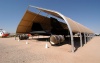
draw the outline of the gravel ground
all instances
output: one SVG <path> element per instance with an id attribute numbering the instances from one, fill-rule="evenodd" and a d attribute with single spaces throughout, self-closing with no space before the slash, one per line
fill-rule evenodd
<path id="1" fill-rule="evenodd" d="M 95 37 L 86 44 L 82 47 L 78 48 L 78 49 L 75 53 L 71 53 L 71 45 L 67 44 L 66 44 L 59 46 L 51 46 L 49 43 L 49 42 L 42 40 L 39 41 L 39 40 L 32 39 L 28 40 L 24 40 L 18 41 L 18 37 L 16 41 L 15 38 L 0 38 L 0 63 L 100 63 L 100 37 Z M 45 48 L 45 46 L 47 43 L 49 48 Z M 30 44 L 26 44 L 27 41 Z"/>

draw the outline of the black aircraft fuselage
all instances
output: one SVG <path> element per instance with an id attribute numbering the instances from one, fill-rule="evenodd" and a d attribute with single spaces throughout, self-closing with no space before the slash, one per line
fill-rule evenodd
<path id="1" fill-rule="evenodd" d="M 60 23 L 57 19 L 51 17 L 50 19 L 51 23 L 50 22 L 51 26 L 51 30 L 45 30 L 41 25 L 41 23 L 33 23 L 31 30 L 33 30 L 29 33 L 32 35 L 36 34 L 41 35 L 66 35 L 70 32 L 66 29 L 63 29 L 63 28 Z"/>

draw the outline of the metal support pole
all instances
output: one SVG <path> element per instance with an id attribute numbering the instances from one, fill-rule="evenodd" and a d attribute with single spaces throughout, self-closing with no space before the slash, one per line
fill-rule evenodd
<path id="1" fill-rule="evenodd" d="M 90 33 L 89 35 L 89 40 L 91 40 Z"/>
<path id="2" fill-rule="evenodd" d="M 92 39 L 94 36 L 94 34 L 92 34 Z"/>
<path id="3" fill-rule="evenodd" d="M 94 34 L 92 34 L 92 39 L 94 36 Z"/>
<path id="4" fill-rule="evenodd" d="M 91 40 L 93 38 L 93 34 L 91 34 Z"/>
<path id="5" fill-rule="evenodd" d="M 90 34 L 88 34 L 89 42 L 90 40 Z"/>
<path id="6" fill-rule="evenodd" d="M 80 45 L 82 48 L 82 36 L 80 31 Z"/>
<path id="7" fill-rule="evenodd" d="M 63 15 L 57 12 L 56 13 L 58 14 L 64 19 L 69 29 L 70 34 L 71 38 L 72 52 L 74 53 L 74 40 L 72 30 L 68 22 Z"/>
<path id="8" fill-rule="evenodd" d="M 91 34 L 89 34 L 89 40 L 91 40 Z"/>
<path id="9" fill-rule="evenodd" d="M 92 34 L 90 34 L 90 39 L 92 39 Z"/>
<path id="10" fill-rule="evenodd" d="M 89 40 L 91 40 L 91 34 L 89 34 Z"/>
<path id="11" fill-rule="evenodd" d="M 74 43 L 73 34 L 69 33 L 71 34 L 71 39 L 72 51 L 74 54 Z"/>
<path id="12" fill-rule="evenodd" d="M 84 32 L 84 41 L 86 45 L 86 34 Z"/>
<path id="13" fill-rule="evenodd" d="M 95 34 L 93 34 L 93 37 L 95 37 Z"/>
<path id="14" fill-rule="evenodd" d="M 87 43 L 89 40 L 88 34 L 87 33 Z"/>
<path id="15" fill-rule="evenodd" d="M 86 38 L 86 44 L 88 42 L 87 37 L 87 33 L 85 34 Z"/>
<path id="16" fill-rule="evenodd" d="M 91 37 L 93 38 L 93 33 Z"/>
<path id="17" fill-rule="evenodd" d="M 16 33 L 15 35 L 15 41 L 16 39 Z"/>

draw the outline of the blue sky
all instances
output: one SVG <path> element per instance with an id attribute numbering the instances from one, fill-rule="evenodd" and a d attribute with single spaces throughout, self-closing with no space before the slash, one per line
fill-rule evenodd
<path id="1" fill-rule="evenodd" d="M 80 23 L 94 31 L 96 33 L 100 33 L 100 0 L 0 0 L 0 28 L 4 29 L 9 32 L 16 32 L 16 29 L 18 25 L 26 10 L 29 4 L 30 5 L 36 6 L 40 7 L 53 10 L 57 11 L 74 20 L 75 21 Z"/>

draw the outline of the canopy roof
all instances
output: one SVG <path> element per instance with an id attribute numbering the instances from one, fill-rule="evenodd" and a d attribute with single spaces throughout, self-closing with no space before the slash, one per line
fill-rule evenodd
<path id="1" fill-rule="evenodd" d="M 16 33 L 27 33 L 31 31 L 31 29 L 33 22 L 34 22 L 38 23 L 36 22 L 41 23 L 42 27 L 46 30 L 50 30 L 51 29 L 50 24 L 50 18 L 40 15 L 34 12 L 32 12 L 28 10 L 27 10 L 24 15 L 17 28 Z M 67 24 L 65 23 L 60 22 L 60 23 L 63 27 L 65 29 L 69 29 L 68 25 L 69 25 L 71 30 L 73 31 L 71 32 L 75 32 L 88 33 L 93 33 L 93 31 L 92 31 L 86 27 L 69 18 L 56 11 L 52 10 L 45 9 L 37 7 L 31 6 L 33 7 L 48 14 L 55 16 L 62 19 L 67 22 Z"/>

